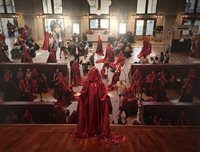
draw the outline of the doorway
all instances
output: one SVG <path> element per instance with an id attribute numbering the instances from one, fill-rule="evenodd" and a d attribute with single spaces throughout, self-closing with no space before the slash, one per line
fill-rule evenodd
<path id="1" fill-rule="evenodd" d="M 156 19 L 136 19 L 135 32 L 136 39 L 141 40 L 143 40 L 144 37 L 148 37 L 149 39 L 153 39 L 155 35 Z"/>

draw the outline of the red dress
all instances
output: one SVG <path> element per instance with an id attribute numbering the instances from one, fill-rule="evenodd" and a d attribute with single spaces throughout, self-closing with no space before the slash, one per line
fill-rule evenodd
<path id="1" fill-rule="evenodd" d="M 46 50 L 48 50 L 49 44 L 49 38 L 50 34 L 47 32 L 45 32 L 45 39 L 42 47 L 41 48 L 41 49 Z"/>
<path id="2" fill-rule="evenodd" d="M 26 46 L 22 46 L 22 51 L 21 62 L 24 63 L 33 63 L 33 61 L 28 48 Z"/>
<path id="3" fill-rule="evenodd" d="M 120 51 L 120 52 L 116 61 L 117 62 L 110 62 L 109 65 L 110 68 L 114 68 L 118 65 L 120 64 L 123 65 L 125 61 L 125 59 L 124 55 L 122 51 Z"/>
<path id="4" fill-rule="evenodd" d="M 71 70 L 72 76 L 72 84 L 75 85 L 75 86 L 80 85 L 81 81 L 81 76 L 80 72 L 79 65 L 75 60 L 72 64 Z"/>
<path id="5" fill-rule="evenodd" d="M 107 44 L 106 53 L 105 57 L 102 59 L 97 60 L 96 63 L 104 63 L 106 61 L 110 62 L 114 62 L 114 60 L 115 58 L 113 49 L 110 44 Z"/>
<path id="6" fill-rule="evenodd" d="M 78 110 L 78 123 L 77 132 L 74 134 L 78 137 L 86 137 L 93 136 L 97 135 L 103 137 L 110 137 L 109 114 L 109 104 L 108 104 L 110 99 L 107 95 L 106 88 L 105 84 L 101 81 L 101 77 L 99 73 L 98 69 L 94 68 L 90 72 L 87 79 L 85 84 L 81 92 L 81 95 L 79 99 Z"/>
<path id="7" fill-rule="evenodd" d="M 98 37 L 98 40 L 96 52 L 97 54 L 103 56 L 104 55 L 102 45 L 102 41 L 100 37 L 100 34 Z"/>
<path id="8" fill-rule="evenodd" d="M 147 56 L 151 54 L 152 45 L 149 41 L 149 39 L 145 38 L 143 42 L 143 46 L 141 51 L 140 52 L 137 57 L 140 58 L 144 56 L 144 55 Z"/>
<path id="9" fill-rule="evenodd" d="M 56 63 L 57 62 L 56 59 L 56 54 L 54 53 L 56 53 L 54 49 L 52 47 L 50 50 L 49 56 L 47 60 L 47 63 Z"/>

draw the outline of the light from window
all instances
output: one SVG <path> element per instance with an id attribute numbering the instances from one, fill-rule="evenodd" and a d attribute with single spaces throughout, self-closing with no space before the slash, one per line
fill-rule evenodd
<path id="1" fill-rule="evenodd" d="M 195 1 L 197 0 L 186 0 L 186 8 L 185 12 L 188 13 L 194 13 Z"/>
<path id="2" fill-rule="evenodd" d="M 147 20 L 146 31 L 146 35 L 153 35 L 154 27 L 154 20 Z"/>
<path id="3" fill-rule="evenodd" d="M 62 4 L 62 0 L 54 0 L 54 13 L 57 14 L 62 14 L 63 12 Z"/>
<path id="4" fill-rule="evenodd" d="M 157 4 L 157 0 L 149 0 L 148 3 L 148 9 L 147 13 L 150 14 L 156 13 Z"/>
<path id="5" fill-rule="evenodd" d="M 98 23 L 98 19 L 90 19 L 90 29 L 98 29 L 99 25 Z"/>
<path id="6" fill-rule="evenodd" d="M 6 5 L 7 13 L 15 13 L 15 9 L 14 0 L 6 0 Z"/>
<path id="7" fill-rule="evenodd" d="M 5 13 L 3 2 L 3 0 L 0 0 L 0 13 Z"/>
<path id="8" fill-rule="evenodd" d="M 136 35 L 143 35 L 143 34 L 144 20 L 137 20 L 136 23 Z"/>
<path id="9" fill-rule="evenodd" d="M 200 0 L 198 0 L 196 11 L 196 13 L 200 13 Z"/>
<path id="10" fill-rule="evenodd" d="M 42 0 L 43 4 L 43 13 L 46 14 L 52 14 L 52 5 L 51 0 Z"/>
<path id="11" fill-rule="evenodd" d="M 109 19 L 100 19 L 100 29 L 108 29 L 109 27 Z"/>
<path id="12" fill-rule="evenodd" d="M 120 23 L 119 26 L 119 34 L 125 34 L 126 32 L 126 23 Z"/>
<path id="13" fill-rule="evenodd" d="M 73 23 L 73 33 L 80 34 L 80 28 L 78 23 Z"/>
<path id="14" fill-rule="evenodd" d="M 146 6 L 146 1 L 148 0 L 137 0 L 137 14 L 145 14 Z"/>

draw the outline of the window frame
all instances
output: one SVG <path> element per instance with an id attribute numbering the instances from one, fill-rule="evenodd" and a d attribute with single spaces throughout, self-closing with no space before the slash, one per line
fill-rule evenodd
<path id="1" fill-rule="evenodd" d="M 136 14 L 139 15 L 152 15 L 157 14 L 158 6 L 157 8 L 159 0 L 157 0 L 156 6 L 156 10 L 155 13 L 148 13 L 148 10 L 149 0 L 146 0 L 145 9 L 145 13 L 137 13 L 137 9 L 138 1 L 140 0 L 137 0 L 136 5 Z"/>
<path id="2" fill-rule="evenodd" d="M 108 18 L 90 18 L 89 21 L 89 30 L 109 30 L 110 28 L 110 19 Z M 108 25 L 109 23 L 108 28 L 101 28 L 101 20 L 104 19 L 108 20 Z M 91 20 L 98 20 L 98 27 L 96 28 L 91 28 L 90 23 Z"/>
<path id="3" fill-rule="evenodd" d="M 198 13 L 197 11 L 198 7 L 197 9 L 198 3 L 199 2 L 200 4 L 200 0 L 195 0 L 194 9 L 194 11 L 190 13 L 191 12 L 186 12 L 186 8 L 187 4 L 186 0 L 185 1 L 185 5 L 186 3 L 185 8 L 185 14 L 200 14 L 200 10 Z M 199 7 L 199 9 L 200 9 L 200 8 Z"/>
<path id="4" fill-rule="evenodd" d="M 1 14 L 16 14 L 15 3 L 15 0 L 9 0 L 12 1 L 14 4 L 15 5 L 6 5 L 6 0 L 2 0 L 3 4 L 2 7 L 3 5 L 4 12 L 0 13 Z M 9 13 L 7 9 L 7 6 L 12 6 L 13 7 L 14 6 L 14 8 L 11 8 L 15 11 L 10 13 Z"/>
<path id="5" fill-rule="evenodd" d="M 41 0 L 42 8 L 44 16 L 45 15 L 62 15 L 63 13 L 63 0 L 61 0 L 62 4 L 62 13 L 55 13 L 55 11 L 54 0 L 51 0 L 51 5 L 52 13 L 44 13 L 44 11 L 43 0 Z"/>
<path id="6" fill-rule="evenodd" d="M 137 18 L 135 22 L 135 29 L 134 34 L 137 36 L 155 36 L 156 27 L 157 23 L 157 18 Z M 143 33 L 142 35 L 136 35 L 136 32 L 137 20 L 144 20 Z M 153 34 L 151 35 L 146 35 L 147 21 L 149 20 L 154 20 Z"/>

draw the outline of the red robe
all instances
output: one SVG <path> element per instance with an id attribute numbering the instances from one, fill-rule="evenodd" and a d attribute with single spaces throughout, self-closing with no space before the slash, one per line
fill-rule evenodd
<path id="1" fill-rule="evenodd" d="M 123 65 L 125 61 L 125 59 L 124 55 L 122 51 L 120 51 L 120 52 L 116 61 L 117 62 L 110 62 L 109 65 L 110 68 L 114 68 L 118 65 L 120 64 Z"/>
<path id="2" fill-rule="evenodd" d="M 46 50 L 48 50 L 49 44 L 49 38 L 50 34 L 47 32 L 45 32 L 45 39 L 42 47 L 41 48 L 41 49 Z"/>
<path id="3" fill-rule="evenodd" d="M 98 41 L 96 51 L 97 54 L 103 56 L 104 55 L 102 45 L 102 41 L 100 37 L 100 34 L 98 37 Z"/>
<path id="4" fill-rule="evenodd" d="M 114 62 L 114 60 L 115 58 L 113 49 L 110 44 L 107 44 L 106 53 L 105 57 L 102 59 L 97 60 L 96 63 L 104 63 L 106 61 L 110 62 Z"/>
<path id="5" fill-rule="evenodd" d="M 75 60 L 72 64 L 71 70 L 72 74 L 72 84 L 76 86 L 81 84 L 81 76 L 80 72 L 79 65 Z"/>
<path id="6" fill-rule="evenodd" d="M 47 63 L 56 63 L 57 62 L 56 59 L 56 54 L 54 53 L 56 53 L 52 47 L 50 50 L 49 56 L 47 60 Z"/>
<path id="7" fill-rule="evenodd" d="M 106 88 L 105 84 L 101 81 L 101 77 L 99 73 L 98 69 L 94 68 L 90 72 L 87 79 L 85 84 L 81 92 L 81 95 L 79 99 L 78 110 L 78 124 L 77 131 L 75 135 L 78 137 L 86 137 L 93 136 L 97 135 L 103 137 L 110 137 L 109 115 L 109 104 L 108 104 L 110 99 L 107 95 Z"/>
<path id="8" fill-rule="evenodd" d="M 26 48 L 26 46 L 24 46 L 22 47 L 22 51 L 21 62 L 24 63 L 33 63 L 32 57 L 31 56 L 29 52 L 29 50 L 30 49 Z"/>
<path id="9" fill-rule="evenodd" d="M 143 42 L 143 46 L 141 51 L 140 52 L 137 57 L 140 58 L 144 56 L 144 55 L 147 56 L 151 54 L 152 45 L 146 37 Z"/>

